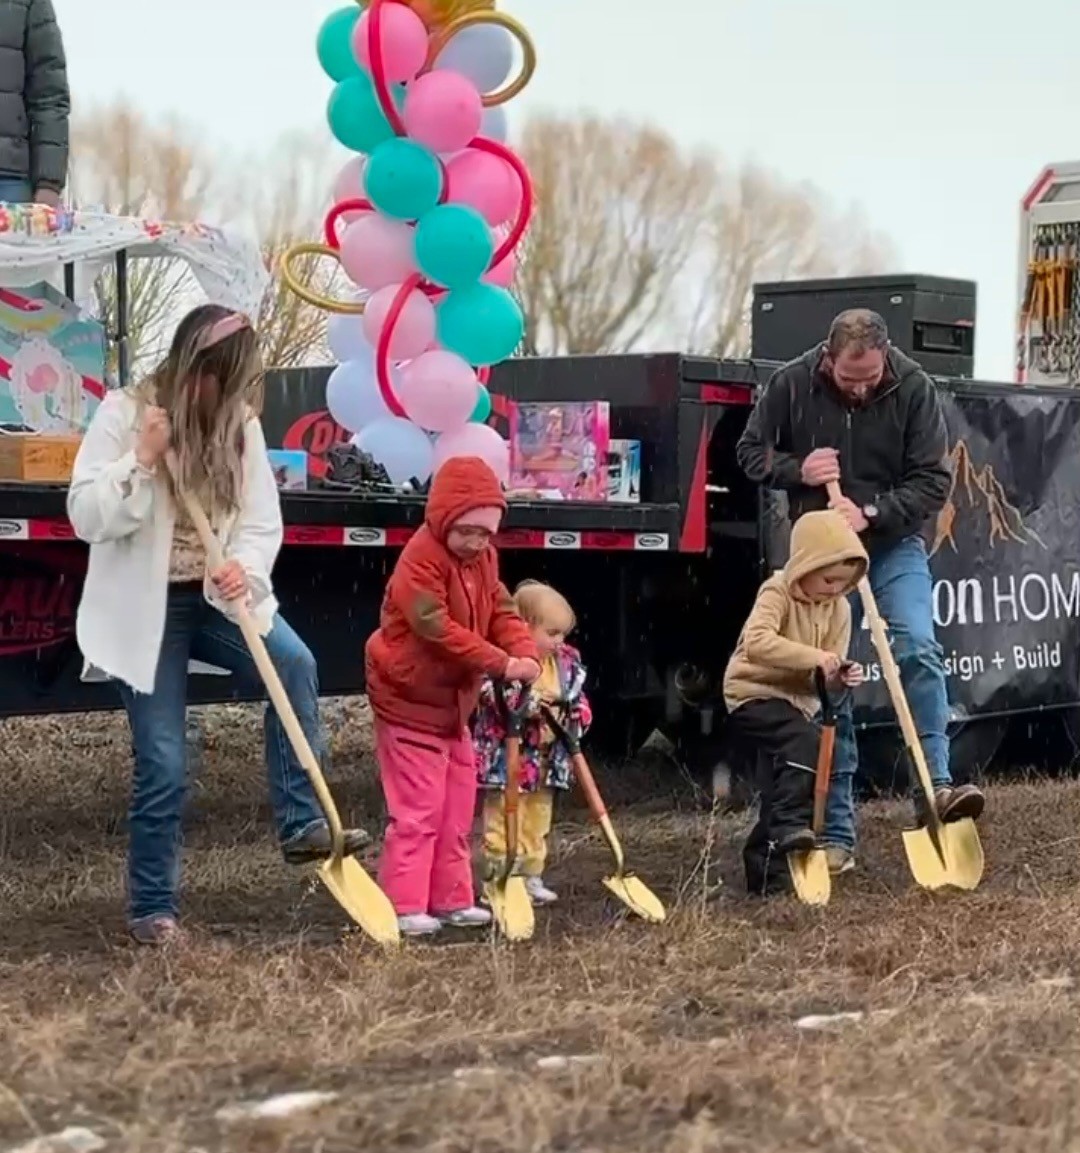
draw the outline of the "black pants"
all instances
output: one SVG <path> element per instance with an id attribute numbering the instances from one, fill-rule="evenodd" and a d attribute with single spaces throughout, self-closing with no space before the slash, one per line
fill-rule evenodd
<path id="1" fill-rule="evenodd" d="M 740 706 L 729 715 L 727 722 L 732 738 L 752 753 L 756 748 L 761 768 L 759 817 L 744 846 L 743 855 L 748 892 L 759 895 L 790 890 L 791 885 L 785 857 L 777 847 L 788 836 L 811 827 L 813 812 L 813 791 L 821 728 L 790 703 L 780 700 L 756 700 Z"/>

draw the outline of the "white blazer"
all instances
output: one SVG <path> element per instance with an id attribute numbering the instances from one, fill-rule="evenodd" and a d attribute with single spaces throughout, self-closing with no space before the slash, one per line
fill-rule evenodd
<path id="1" fill-rule="evenodd" d="M 128 392 L 118 390 L 107 395 L 93 416 L 75 460 L 66 509 L 76 536 L 90 546 L 89 563 L 76 621 L 77 640 L 85 660 L 83 679 L 116 678 L 138 692 L 151 693 L 164 631 L 169 569 L 176 510 L 162 468 L 151 474 L 138 465 L 134 452 L 137 434 L 138 403 Z M 253 418 L 245 426 L 244 467 L 241 510 L 217 528 L 225 555 L 242 563 L 251 587 L 250 607 L 262 634 L 268 633 L 277 610 L 270 575 L 284 537 L 280 500 L 259 421 Z M 208 602 L 228 616 L 230 606 L 217 598 L 208 577 L 203 587 Z"/>

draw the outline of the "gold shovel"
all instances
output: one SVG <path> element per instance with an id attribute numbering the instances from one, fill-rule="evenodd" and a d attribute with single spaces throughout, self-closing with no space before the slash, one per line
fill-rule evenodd
<path id="1" fill-rule="evenodd" d="M 814 783 L 812 828 L 815 838 L 819 840 L 824 826 L 825 809 L 835 748 L 836 718 L 828 693 L 824 675 L 820 669 L 815 669 L 814 679 L 822 707 L 822 727 Z M 825 906 L 831 898 L 831 879 L 825 850 L 819 847 L 808 851 L 794 852 L 787 854 L 788 868 L 797 898 L 803 903 L 814 906 Z"/>
<path id="2" fill-rule="evenodd" d="M 269 697 L 300 763 L 310 779 L 328 823 L 332 842 L 331 856 L 318 865 L 319 876 L 331 894 L 352 920 L 377 942 L 386 945 L 399 944 L 400 936 L 396 913 L 389 899 L 355 858 L 344 856 L 344 835 L 339 813 L 316 758 L 302 729 L 256 625 L 243 601 L 232 603 L 237 623 L 265 685 Z M 191 494 L 182 491 L 181 499 L 206 553 L 210 569 L 215 570 L 225 563 L 222 549 L 202 508 Z M 179 490 L 175 457 L 170 453 L 167 461 L 175 486 Z"/>
<path id="3" fill-rule="evenodd" d="M 526 715 L 531 703 L 531 693 L 523 688 L 518 706 L 512 710 L 509 706 L 505 686 L 500 684 L 494 688 L 507 723 L 507 734 L 505 751 L 506 771 L 506 785 L 504 797 L 505 857 L 501 870 L 485 882 L 484 891 L 498 927 L 509 941 L 529 940 L 533 935 L 535 926 L 535 913 L 523 876 L 515 872 L 517 860 L 519 835 L 520 757 L 521 735 Z"/>
<path id="4" fill-rule="evenodd" d="M 580 737 L 573 721 L 568 727 L 560 724 L 549 708 L 542 708 L 542 715 L 556 737 L 564 744 L 571 756 L 575 771 L 594 821 L 600 828 L 608 844 L 615 862 L 615 872 L 603 880 L 604 886 L 633 913 L 646 921 L 657 923 L 665 921 L 666 911 L 660 899 L 634 873 L 627 871 L 624 853 L 589 765 L 582 752 Z"/>
<path id="5" fill-rule="evenodd" d="M 915 880 L 922 887 L 933 890 L 949 886 L 970 891 L 979 886 L 984 870 L 984 855 L 975 822 L 969 818 L 944 823 L 938 813 L 930 774 L 883 621 L 867 577 L 863 577 L 857 586 L 873 643 L 911 761 L 914 765 L 925 799 L 926 826 L 902 831 L 902 836 L 910 869 Z M 839 485 L 831 481 L 827 487 L 830 502 L 842 498 Z"/>

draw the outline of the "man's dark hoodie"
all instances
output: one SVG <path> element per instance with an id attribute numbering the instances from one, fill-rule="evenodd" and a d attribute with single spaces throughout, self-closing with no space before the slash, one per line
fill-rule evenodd
<path id="1" fill-rule="evenodd" d="M 942 508 L 950 486 L 945 422 L 933 383 L 917 363 L 892 347 L 887 353 L 884 379 L 862 404 L 842 396 L 823 367 L 824 347 L 819 346 L 776 371 L 758 400 L 736 449 L 738 462 L 750 480 L 789 492 L 792 522 L 804 512 L 828 506 L 825 487 L 806 487 L 801 480 L 801 461 L 816 448 L 828 447 L 838 449 L 843 493 L 859 506 L 874 505 L 879 512 L 863 539 L 870 551 L 917 533 Z"/>

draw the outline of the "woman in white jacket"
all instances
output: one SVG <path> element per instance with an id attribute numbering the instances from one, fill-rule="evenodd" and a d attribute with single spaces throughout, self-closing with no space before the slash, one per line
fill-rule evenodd
<path id="1" fill-rule="evenodd" d="M 136 941 L 158 945 L 179 936 L 177 896 L 182 807 L 186 790 L 185 722 L 188 662 L 193 659 L 230 670 L 245 689 L 262 686 L 238 626 L 230 618 L 230 602 L 246 599 L 310 744 L 319 747 L 317 666 L 309 649 L 278 613 L 269 577 L 284 536 L 280 503 L 258 418 L 262 371 L 256 335 L 246 318 L 213 304 L 194 309 L 180 324 L 167 357 L 142 385 L 109 394 L 95 413 L 76 459 L 67 507 L 76 535 L 90 546 L 89 566 L 77 618 L 77 636 L 89 674 L 115 679 L 131 725 L 136 763 L 129 816 L 129 927 Z M 273 709 L 267 707 L 265 751 L 272 807 L 285 860 L 297 864 L 328 857 L 331 848 L 327 825 L 312 788 Z M 180 485 L 200 499 L 228 557 L 223 568 L 209 573 L 199 540 L 176 499 L 164 454 L 175 451 Z M 368 841 L 361 829 L 346 832 L 346 851 L 353 854 Z"/>

